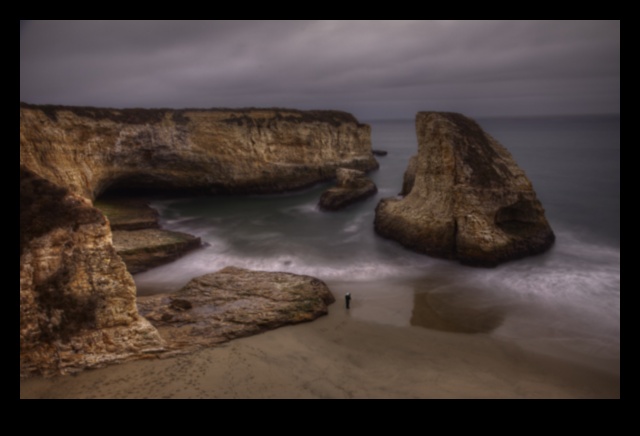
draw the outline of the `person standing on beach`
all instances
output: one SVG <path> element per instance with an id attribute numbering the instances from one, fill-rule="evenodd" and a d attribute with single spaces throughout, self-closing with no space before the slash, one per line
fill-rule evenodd
<path id="1" fill-rule="evenodd" d="M 350 293 L 346 293 L 345 297 L 345 301 L 346 309 L 349 309 L 350 307 L 350 303 L 351 297 Z"/>

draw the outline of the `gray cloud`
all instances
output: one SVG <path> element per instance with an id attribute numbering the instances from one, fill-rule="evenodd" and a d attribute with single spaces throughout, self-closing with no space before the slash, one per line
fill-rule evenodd
<path id="1" fill-rule="evenodd" d="M 456 110 L 473 116 L 509 114 L 615 113 L 620 111 L 620 21 L 500 21 L 496 22 L 438 21 L 95 21 L 32 21 L 21 24 L 20 99 L 27 102 L 122 107 L 225 107 L 268 106 L 341 109 L 354 112 L 359 118 L 412 117 L 417 110 Z"/>

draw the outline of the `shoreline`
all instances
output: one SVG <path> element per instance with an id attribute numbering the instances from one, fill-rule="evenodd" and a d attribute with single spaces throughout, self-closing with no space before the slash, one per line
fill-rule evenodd
<path id="1" fill-rule="evenodd" d="M 229 342 L 220 346 L 170 358 L 140 360 L 50 379 L 36 378 L 20 381 L 20 398 L 398 398 L 620 398 L 620 373 L 608 373 L 577 363 L 529 351 L 515 343 L 483 333 L 470 334 L 439 331 L 421 327 L 376 323 L 358 315 L 358 299 L 350 312 L 342 304 L 342 286 L 331 285 L 338 302 L 329 307 L 329 315 L 308 323 L 285 327 Z"/>

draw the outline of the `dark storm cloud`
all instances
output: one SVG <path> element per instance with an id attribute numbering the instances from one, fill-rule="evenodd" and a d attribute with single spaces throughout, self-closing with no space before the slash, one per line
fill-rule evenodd
<path id="1" fill-rule="evenodd" d="M 351 111 L 361 118 L 395 116 L 412 117 L 416 110 L 456 110 L 472 115 L 495 114 L 619 113 L 620 95 L 620 23 L 615 21 L 525 22 L 393 21 L 378 22 L 358 21 L 203 21 L 198 22 L 168 21 L 31 21 L 21 25 L 21 100 L 28 102 L 123 107 L 215 107 L 274 106 L 308 108 L 333 108 Z"/>

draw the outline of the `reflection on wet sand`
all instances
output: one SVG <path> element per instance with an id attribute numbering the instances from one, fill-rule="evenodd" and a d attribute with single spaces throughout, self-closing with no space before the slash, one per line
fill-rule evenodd
<path id="1" fill-rule="evenodd" d="M 505 318 L 504 312 L 501 308 L 493 306 L 474 305 L 472 293 L 475 290 L 461 287 L 456 289 L 449 289 L 445 292 L 431 291 L 415 291 L 413 309 L 410 321 L 410 325 L 444 331 L 466 333 L 489 333 L 501 325 Z"/>

